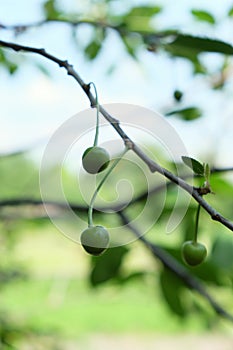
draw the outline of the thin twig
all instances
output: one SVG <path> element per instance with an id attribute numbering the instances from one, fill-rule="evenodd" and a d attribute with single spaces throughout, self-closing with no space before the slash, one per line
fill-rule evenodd
<path id="1" fill-rule="evenodd" d="M 15 25 L 9 25 L 1 23 L 0 24 L 0 29 L 6 30 L 13 31 L 18 34 L 22 33 L 29 29 L 40 27 L 47 24 L 54 23 L 66 24 L 72 26 L 72 27 L 76 27 L 87 24 L 94 27 L 107 28 L 113 29 L 114 30 L 119 31 L 121 30 L 120 26 L 114 25 L 112 25 L 106 22 L 95 20 L 90 20 L 86 19 L 80 20 L 58 19 L 43 19 L 45 20 L 41 20 L 30 23 L 19 24 Z"/>
<path id="2" fill-rule="evenodd" d="M 10 199 L 0 200 L 0 207 L 5 207 L 10 206 L 8 207 L 15 206 L 25 206 L 29 205 L 38 206 L 49 205 L 54 206 L 61 209 L 67 209 L 67 204 L 61 202 L 50 200 L 52 201 L 44 201 L 40 199 L 24 198 L 14 198 Z M 85 206 L 73 204 L 69 204 L 69 207 L 75 211 L 86 212 L 87 212 L 89 206 Z"/>
<path id="3" fill-rule="evenodd" d="M 178 177 L 166 169 L 162 167 L 157 163 L 149 158 L 129 137 L 120 126 L 120 122 L 109 114 L 100 104 L 99 106 L 100 112 L 104 117 L 112 126 L 120 136 L 124 142 L 127 147 L 131 149 L 143 160 L 150 170 L 152 172 L 157 172 L 182 188 L 188 193 L 208 212 L 212 219 L 219 222 L 226 227 L 232 231 L 233 231 L 233 223 L 227 219 L 207 203 L 200 194 L 197 188 L 193 187 L 187 183 L 182 179 Z M 21 51 L 34 53 L 42 56 L 54 62 L 66 70 L 68 75 L 72 76 L 78 83 L 85 93 L 90 101 L 91 107 L 96 107 L 96 101 L 95 97 L 91 93 L 89 84 L 85 84 L 80 75 L 76 72 L 71 64 L 66 60 L 62 60 L 46 52 L 44 48 L 38 49 L 39 48 L 30 47 L 0 40 L 0 46 L 12 49 L 16 51 Z"/>
<path id="4" fill-rule="evenodd" d="M 126 214 L 122 212 L 118 212 L 118 216 L 119 215 L 124 225 L 126 225 L 141 242 L 150 250 L 154 257 L 159 259 L 163 264 L 167 268 L 171 271 L 175 273 L 188 287 L 195 290 L 207 300 L 217 314 L 233 322 L 233 316 L 230 314 L 220 306 L 206 290 L 200 280 L 194 276 L 181 264 L 173 257 L 161 247 L 148 241 L 139 231 L 135 226 L 131 224 Z"/>
<path id="5" fill-rule="evenodd" d="M 225 167 L 221 168 L 217 167 L 213 167 L 211 170 L 211 173 L 220 173 L 227 172 L 231 172 L 233 171 L 233 167 Z"/>
<path id="6" fill-rule="evenodd" d="M 83 25 L 88 25 L 97 28 L 109 29 L 115 31 L 121 36 L 133 34 L 139 34 L 146 42 L 149 38 L 152 42 L 161 40 L 162 38 L 178 35 L 178 31 L 173 29 L 174 30 L 167 30 L 155 32 L 153 29 L 153 31 L 133 30 L 135 31 L 130 30 L 125 27 L 124 23 L 115 24 L 115 25 L 103 20 L 87 19 L 74 20 L 66 18 L 52 18 L 50 19 L 45 19 L 29 23 L 24 23 L 11 25 L 0 23 L 0 29 L 16 32 L 14 33 L 18 35 L 23 33 L 27 30 L 40 27 L 44 25 L 52 23 L 59 24 L 64 24 L 72 27 L 73 28 L 77 28 Z"/>

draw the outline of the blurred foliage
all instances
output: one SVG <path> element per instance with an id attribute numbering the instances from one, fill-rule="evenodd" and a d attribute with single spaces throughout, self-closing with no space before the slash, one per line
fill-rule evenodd
<path id="1" fill-rule="evenodd" d="M 20 154 L 14 156 L 4 157 L 0 157 L 0 170 L 1 192 L 1 199 L 9 198 L 14 197 L 33 197 L 31 198 L 39 197 L 40 192 L 39 189 L 39 184 L 38 180 L 39 176 L 39 172 L 37 168 L 30 159 Z"/>
<path id="2" fill-rule="evenodd" d="M 226 60 L 233 55 L 233 46 L 229 43 L 215 38 L 215 28 L 232 15 L 232 8 L 221 21 L 217 21 L 214 15 L 205 9 L 197 8 L 190 9 L 191 18 L 209 27 L 209 33 L 213 33 L 208 36 L 184 33 L 180 30 L 171 28 L 169 21 L 166 28 L 159 30 L 160 17 L 166 10 L 165 6 L 146 4 L 134 6 L 128 3 L 115 13 L 114 1 L 87 1 L 80 12 L 69 12 L 60 0 L 47 0 L 42 3 L 42 18 L 33 24 L 17 25 L 14 29 L 16 36 L 24 35 L 32 27 L 52 22 L 61 23 L 70 23 L 70 33 L 75 46 L 84 56 L 89 61 L 95 60 L 98 56 L 106 54 L 108 47 L 107 43 L 113 32 L 117 33 L 114 40 L 118 40 L 123 44 L 122 48 L 134 60 L 140 63 L 142 53 L 148 52 L 148 55 L 152 54 L 163 57 L 164 54 L 172 60 L 187 60 L 192 66 L 194 75 L 200 74 L 206 78 L 210 88 L 217 90 L 224 89 L 231 71 L 231 60 L 226 65 Z M 168 116 L 176 116 L 185 121 L 191 121 L 199 118 L 204 114 L 199 106 L 185 105 L 183 99 L 184 92 L 177 89 L 173 92 L 175 101 L 181 103 L 181 108 L 172 108 L 167 112 Z M 7 70 L 10 74 L 14 74 L 22 65 L 22 58 L 27 59 L 27 55 L 16 55 L 7 50 L 0 49 L 0 65 Z M 210 69 L 203 58 L 205 54 L 213 54 L 214 52 L 225 58 L 223 66 L 215 73 Z M 47 66 L 35 61 L 35 66 L 48 77 L 50 74 Z M 114 71 L 117 61 L 106 69 L 109 74 Z M 86 36 L 85 28 L 89 26 L 89 32 Z"/>
<path id="3" fill-rule="evenodd" d="M 59 17 L 62 13 L 58 10 L 57 5 L 55 0 L 47 0 L 43 5 L 43 6 L 45 17 L 48 20 L 53 20 L 59 18 Z"/>
<path id="4" fill-rule="evenodd" d="M 182 120 L 189 121 L 191 121 L 199 118 L 202 116 L 202 112 L 199 108 L 195 107 L 187 107 L 189 108 L 184 108 L 176 110 L 172 110 L 172 111 L 166 113 L 166 116 L 171 116 L 175 115 L 179 116 Z"/>
<path id="5" fill-rule="evenodd" d="M 174 98 L 177 102 L 181 102 L 183 97 L 183 92 L 179 90 L 175 90 L 173 94 Z"/>
<path id="6" fill-rule="evenodd" d="M 127 31 L 146 32 L 150 32 L 152 29 L 151 24 L 150 24 L 153 17 L 161 12 L 162 8 L 158 6 L 152 6 L 154 7 L 146 6 L 142 6 L 138 7 L 134 7 L 126 14 L 119 18 L 118 19 L 120 23 L 119 25 L 121 29 L 123 28 Z"/>
<path id="7" fill-rule="evenodd" d="M 91 271 L 90 279 L 92 286 L 96 286 L 113 278 L 117 278 L 121 275 L 120 272 L 123 260 L 125 256 L 128 251 L 128 249 L 123 246 L 118 247 L 110 249 L 104 254 L 99 258 L 94 258 L 92 259 L 93 267 Z"/>
<path id="8" fill-rule="evenodd" d="M 183 283 L 174 273 L 169 270 L 165 268 L 161 271 L 160 276 L 160 282 L 162 294 L 165 300 L 173 312 L 182 317 L 184 317 L 186 314 L 188 310 L 185 309 L 183 292 L 185 288 L 184 284 Z M 174 290 L 176 291 L 174 294 Z"/>
<path id="9" fill-rule="evenodd" d="M 231 17 L 233 16 L 233 7 L 231 7 L 228 13 L 228 16 Z"/>
<path id="10" fill-rule="evenodd" d="M 201 10 L 193 9 L 191 12 L 194 17 L 199 21 L 204 22 L 206 22 L 213 25 L 216 23 L 214 16 L 209 12 Z"/>
<path id="11" fill-rule="evenodd" d="M 18 64 L 15 58 L 12 58 L 10 54 L 5 52 L 5 51 L 0 48 L 0 66 L 1 66 L 7 70 L 9 74 L 13 75 L 17 71 L 18 67 Z"/>

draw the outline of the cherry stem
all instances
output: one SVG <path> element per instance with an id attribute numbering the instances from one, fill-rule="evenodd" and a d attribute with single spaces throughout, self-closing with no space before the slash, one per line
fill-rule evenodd
<path id="1" fill-rule="evenodd" d="M 98 185 L 91 199 L 91 200 L 88 212 L 88 227 L 93 226 L 93 210 L 94 202 L 98 193 L 103 185 L 107 178 L 120 161 L 124 156 L 129 149 L 129 148 L 126 147 L 121 155 L 115 159 L 110 167 Z"/>
<path id="2" fill-rule="evenodd" d="M 97 113 L 96 116 L 96 128 L 94 142 L 93 147 L 94 145 L 94 147 L 98 145 L 99 128 L 99 108 L 98 95 L 96 87 L 94 83 L 92 82 L 91 81 L 90 85 L 93 85 L 95 93 L 96 99 L 95 98 L 96 104 Z"/>
<path id="3" fill-rule="evenodd" d="M 198 205 L 196 215 L 195 227 L 194 236 L 193 242 L 196 243 L 197 243 L 198 226 L 199 222 L 200 210 L 201 207 L 199 203 Z"/>

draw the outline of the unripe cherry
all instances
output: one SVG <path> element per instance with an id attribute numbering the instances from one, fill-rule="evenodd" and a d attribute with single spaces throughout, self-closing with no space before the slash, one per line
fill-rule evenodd
<path id="1" fill-rule="evenodd" d="M 101 172 L 106 169 L 110 161 L 110 157 L 109 154 L 104 148 L 96 146 L 94 146 L 86 149 L 82 157 L 82 163 L 83 167 L 88 173 L 92 174 L 96 174 Z"/>
<path id="2" fill-rule="evenodd" d="M 81 237 L 80 236 L 81 243 L 85 251 L 90 254 L 96 256 L 98 256 L 104 253 L 109 246 L 110 241 L 110 237 L 108 231 L 102 226 L 97 226 L 99 225 L 95 226 L 90 226 L 82 232 Z"/>
<path id="3" fill-rule="evenodd" d="M 182 250 L 182 255 L 183 259 L 187 265 L 194 266 L 196 266 L 202 263 L 205 259 L 207 255 L 207 251 L 206 247 L 202 244 L 198 242 L 191 241 L 187 241 L 183 243 Z"/>

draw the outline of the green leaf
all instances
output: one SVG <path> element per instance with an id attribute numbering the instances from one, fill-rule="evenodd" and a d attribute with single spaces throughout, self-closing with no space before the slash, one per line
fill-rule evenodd
<path id="1" fill-rule="evenodd" d="M 129 55 L 135 59 L 137 59 L 136 52 L 137 47 L 138 47 L 137 45 L 135 46 L 133 41 L 131 40 L 130 36 L 124 36 L 122 35 L 121 37 L 126 49 Z"/>
<path id="2" fill-rule="evenodd" d="M 162 44 L 163 49 L 175 57 L 182 57 L 190 61 L 193 65 L 195 73 L 206 73 L 206 69 L 200 61 L 198 55 L 204 52 L 211 52 L 223 54 L 228 55 L 233 55 L 233 46 L 220 40 L 216 40 L 208 38 L 176 33 L 173 36 L 174 40 L 172 41 L 172 35 L 169 36 L 169 32 L 166 38 L 170 38 L 171 40 L 163 43 Z"/>
<path id="3" fill-rule="evenodd" d="M 224 238 L 218 237 L 220 238 L 217 238 L 213 246 L 211 258 L 212 262 L 219 268 L 226 270 L 233 271 L 233 239 L 224 237 Z"/>
<path id="4" fill-rule="evenodd" d="M 0 66 L 2 63 L 4 66 L 7 60 L 4 52 L 0 47 Z"/>
<path id="5" fill-rule="evenodd" d="M 185 156 L 182 156 L 181 158 L 185 165 L 186 165 L 193 170 L 194 173 L 198 175 L 204 175 L 204 166 L 200 162 L 193 158 Z"/>
<path id="6" fill-rule="evenodd" d="M 86 56 L 91 60 L 93 60 L 98 54 L 101 48 L 101 44 L 95 40 L 92 41 L 92 42 L 88 44 L 84 51 Z"/>
<path id="7" fill-rule="evenodd" d="M 190 35 L 182 34 L 177 34 L 174 39 L 171 43 L 167 44 L 167 48 L 174 49 L 183 49 L 190 50 L 197 54 L 203 52 L 212 52 L 224 54 L 229 55 L 233 55 L 233 46 L 227 43 L 220 40 L 217 40 L 203 37 L 199 37 Z"/>
<path id="8" fill-rule="evenodd" d="M 202 166 L 204 166 L 204 175 L 205 179 L 208 183 L 210 182 L 210 178 L 211 172 L 210 167 L 208 163 L 206 163 Z"/>
<path id="9" fill-rule="evenodd" d="M 96 286 L 102 283 L 106 282 L 111 279 L 116 278 L 119 276 L 120 270 L 123 260 L 124 256 L 127 254 L 128 250 L 126 247 L 122 246 L 121 247 L 113 248 L 107 250 L 102 256 L 98 257 L 93 257 L 92 262 L 93 262 L 93 266 L 90 277 L 91 285 Z"/>
<path id="10" fill-rule="evenodd" d="M 0 49 L 0 65 L 1 65 L 5 68 L 6 68 L 8 72 L 12 75 L 16 72 L 18 68 L 18 64 L 17 64 L 10 59 L 8 57 L 3 51 L 3 50 Z"/>
<path id="11" fill-rule="evenodd" d="M 11 75 L 12 75 L 17 71 L 18 67 L 18 65 L 16 65 L 16 64 L 12 62 L 8 62 L 7 65 L 8 70 Z"/>
<path id="12" fill-rule="evenodd" d="M 202 116 L 202 112 L 199 108 L 195 107 L 187 107 L 189 108 L 185 108 L 171 111 L 167 113 L 166 112 L 166 116 L 169 116 L 176 115 L 176 114 L 181 117 L 181 119 L 188 121 L 191 121 L 197 119 Z"/>
<path id="13" fill-rule="evenodd" d="M 196 19 L 200 21 L 206 22 L 210 24 L 215 24 L 215 17 L 214 19 L 213 15 L 206 11 L 202 10 L 197 10 L 193 9 L 191 12 L 192 14 L 195 18 Z"/>
<path id="14" fill-rule="evenodd" d="M 200 265 L 195 268 L 195 272 L 192 268 L 191 272 L 200 279 L 204 281 L 202 282 L 207 282 L 217 286 L 222 286 L 226 285 L 226 282 L 221 269 L 213 263 L 212 259 L 209 259 Z"/>
<path id="15" fill-rule="evenodd" d="M 123 20 L 123 24 L 127 27 L 128 30 L 135 31 L 141 31 L 145 32 L 150 30 L 151 29 L 150 22 L 152 17 L 160 12 L 161 12 L 161 7 L 157 6 L 151 7 L 143 6 L 139 6 L 141 7 L 135 7 L 130 10 L 122 19 Z"/>
<path id="16" fill-rule="evenodd" d="M 56 0 L 48 0 L 44 3 L 43 7 L 46 18 L 46 19 L 50 20 L 58 18 L 61 13 L 60 12 L 57 8 Z"/>
<path id="17" fill-rule="evenodd" d="M 164 268 L 160 275 L 160 284 L 163 295 L 163 296 L 171 310 L 183 318 L 186 314 L 186 310 L 182 301 L 183 301 L 183 297 L 184 285 L 182 281 L 172 272 L 168 269 Z"/>
<path id="18" fill-rule="evenodd" d="M 129 274 L 129 275 L 121 277 L 119 280 L 119 281 L 122 285 L 123 283 L 125 284 L 132 281 L 138 280 L 142 281 L 142 280 L 145 276 L 149 274 L 147 271 L 138 271 L 134 272 Z"/>
<path id="19" fill-rule="evenodd" d="M 151 17 L 161 12 L 162 10 L 163 9 L 159 6 L 138 6 L 140 7 L 135 7 L 131 9 L 127 16 L 132 16 Z"/>
<path id="20" fill-rule="evenodd" d="M 233 8 L 232 6 L 228 12 L 228 16 L 230 17 L 233 17 Z"/>

